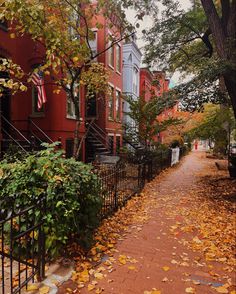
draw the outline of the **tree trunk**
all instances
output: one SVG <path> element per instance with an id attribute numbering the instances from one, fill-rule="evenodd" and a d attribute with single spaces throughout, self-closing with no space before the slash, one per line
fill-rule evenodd
<path id="1" fill-rule="evenodd" d="M 231 70 L 223 75 L 226 89 L 227 89 L 228 94 L 231 100 L 231 102 L 234 113 L 235 119 L 236 117 L 236 72 L 235 70 Z"/>
<path id="2" fill-rule="evenodd" d="M 221 1 L 222 7 L 222 12 L 223 22 L 218 14 L 213 0 L 201 0 L 202 5 L 209 23 L 209 26 L 211 30 L 218 55 L 222 62 L 222 63 L 232 67 L 226 71 L 222 73 L 227 91 L 230 98 L 234 113 L 235 118 L 236 116 L 236 70 L 234 69 L 236 62 L 235 58 L 236 50 L 235 34 L 236 30 L 236 17 L 235 13 L 236 7 L 235 1 L 232 2 L 230 7 L 229 1 Z"/>
<path id="3" fill-rule="evenodd" d="M 80 122 L 77 118 L 76 123 L 75 130 L 74 139 L 73 152 L 73 156 L 76 160 L 78 158 L 76 158 L 77 156 L 77 152 L 79 145 L 79 130 Z"/>

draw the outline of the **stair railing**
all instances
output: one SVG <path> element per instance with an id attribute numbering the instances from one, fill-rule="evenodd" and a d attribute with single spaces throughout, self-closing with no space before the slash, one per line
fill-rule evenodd
<path id="1" fill-rule="evenodd" d="M 31 143 L 18 129 L 8 120 L 2 115 L 1 114 L 2 119 L 20 136 L 21 140 L 22 139 L 28 143 L 28 144 L 32 144 Z M 9 135 L 7 131 L 6 133 L 6 129 L 5 132 L 9 137 L 10 135 L 10 133 Z M 15 138 L 13 141 L 15 142 Z"/>
<path id="2" fill-rule="evenodd" d="M 82 145 L 88 135 L 89 132 L 91 127 L 93 124 L 95 120 L 95 118 L 93 118 L 90 122 L 87 128 L 85 133 L 81 139 L 80 142 L 78 149 L 76 153 L 76 159 L 79 155 L 80 151 L 82 147 Z"/>
<path id="3" fill-rule="evenodd" d="M 2 132 L 6 134 L 16 145 L 20 147 L 20 149 L 26 153 L 27 153 L 27 149 L 26 151 L 25 148 L 16 140 L 3 128 L 2 127 Z M 27 142 L 29 142 L 29 145 L 30 143 L 27 139 Z"/>
<path id="4" fill-rule="evenodd" d="M 91 129 L 95 132 L 98 137 L 99 135 L 99 138 L 95 137 L 92 133 L 91 135 L 93 135 L 97 140 L 98 138 L 98 141 L 108 149 L 110 150 L 111 148 L 111 144 L 108 137 L 106 132 L 101 128 L 97 125 L 95 124 L 91 126 Z M 105 141 L 105 145 L 104 143 Z"/>
<path id="5" fill-rule="evenodd" d="M 35 127 L 44 138 L 46 138 L 47 142 L 49 143 L 53 143 L 53 141 L 39 126 L 32 121 L 33 120 L 29 118 L 28 120 L 29 122 L 30 127 L 31 125 Z M 43 140 L 33 132 L 32 128 L 30 128 L 30 131 L 37 140 L 41 142 L 39 143 L 43 143 L 45 141 Z"/>

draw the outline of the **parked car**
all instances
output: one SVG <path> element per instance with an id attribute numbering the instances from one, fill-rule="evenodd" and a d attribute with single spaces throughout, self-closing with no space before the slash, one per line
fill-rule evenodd
<path id="1" fill-rule="evenodd" d="M 230 176 L 231 177 L 236 178 L 236 144 L 232 144 L 232 146 L 231 144 L 229 148 L 228 159 L 228 168 Z"/>

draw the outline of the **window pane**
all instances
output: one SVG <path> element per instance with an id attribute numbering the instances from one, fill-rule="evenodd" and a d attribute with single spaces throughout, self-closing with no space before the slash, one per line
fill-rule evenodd
<path id="1" fill-rule="evenodd" d="M 117 71 L 121 72 L 121 48 L 118 44 L 116 47 L 116 67 Z"/>
<path id="2" fill-rule="evenodd" d="M 120 109 L 121 111 L 121 96 L 119 91 L 116 91 L 116 119 L 119 120 L 120 120 L 121 116 L 120 111 L 121 113 Z"/>
<path id="3" fill-rule="evenodd" d="M 111 86 L 110 90 L 111 94 L 110 92 L 109 101 L 109 118 L 113 119 L 114 117 L 114 108 L 113 101 L 114 97 L 113 99 L 114 95 L 114 90 Z"/>
<path id="4" fill-rule="evenodd" d="M 108 60 L 109 66 L 110 64 L 113 68 L 114 66 L 114 47 L 113 45 L 110 49 L 109 47 L 108 54 Z M 109 42 L 108 47 L 111 45 L 111 42 Z"/>

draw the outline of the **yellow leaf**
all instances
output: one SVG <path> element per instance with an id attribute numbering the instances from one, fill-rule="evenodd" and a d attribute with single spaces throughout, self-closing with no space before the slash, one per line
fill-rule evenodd
<path id="1" fill-rule="evenodd" d="M 168 266 L 164 266 L 162 269 L 165 271 L 169 271 L 170 268 Z"/>
<path id="2" fill-rule="evenodd" d="M 128 269 L 131 270 L 135 270 L 137 268 L 134 266 L 129 266 Z"/>
<path id="3" fill-rule="evenodd" d="M 97 288 L 99 289 L 96 289 L 95 293 L 98 294 L 102 293 L 103 289 L 101 288 Z"/>
<path id="4" fill-rule="evenodd" d="M 223 286 L 215 288 L 216 290 L 216 292 L 220 293 L 224 293 L 225 294 L 229 293 L 228 289 Z"/>
<path id="5" fill-rule="evenodd" d="M 100 280 L 104 278 L 104 275 L 101 273 L 96 273 L 95 272 L 94 277 Z"/>
<path id="6" fill-rule="evenodd" d="M 73 58 L 73 62 L 76 62 L 80 59 L 76 56 L 74 57 Z"/>
<path id="7" fill-rule="evenodd" d="M 50 287 L 46 286 L 44 286 L 40 288 L 39 291 L 40 294 L 48 294 L 50 289 Z"/>
<path id="8" fill-rule="evenodd" d="M 187 288 L 185 290 L 186 293 L 195 293 L 195 289 L 191 287 Z"/>
<path id="9" fill-rule="evenodd" d="M 35 284 L 32 284 L 28 285 L 28 286 L 26 290 L 27 291 L 31 291 L 38 290 L 39 286 L 40 285 Z"/>
<path id="10" fill-rule="evenodd" d="M 15 37 L 15 33 L 11 33 L 10 36 L 11 39 L 14 39 Z"/>
<path id="11" fill-rule="evenodd" d="M 95 285 L 89 284 L 87 288 L 89 290 L 87 291 L 92 291 L 95 287 Z"/>

